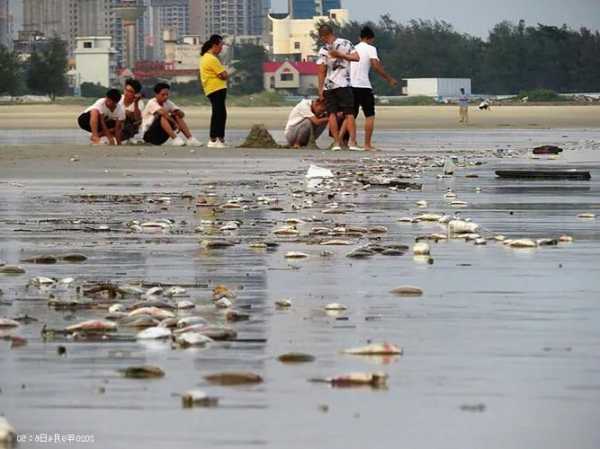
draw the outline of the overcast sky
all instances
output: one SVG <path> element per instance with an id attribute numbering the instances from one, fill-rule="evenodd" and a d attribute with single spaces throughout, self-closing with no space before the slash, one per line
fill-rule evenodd
<path id="1" fill-rule="evenodd" d="M 455 0 L 451 1 L 445 0 L 342 0 L 342 6 L 350 10 L 351 20 L 375 20 L 384 14 L 389 12 L 394 20 L 402 22 L 417 18 L 444 20 L 454 25 L 458 31 L 471 33 L 486 38 L 490 27 L 503 20 L 509 20 L 516 22 L 522 18 L 529 24 L 542 23 L 552 25 L 560 25 L 564 23 L 575 28 L 583 26 L 596 30 L 600 29 L 600 0 Z M 271 0 L 273 12 L 287 12 L 287 0 Z"/>

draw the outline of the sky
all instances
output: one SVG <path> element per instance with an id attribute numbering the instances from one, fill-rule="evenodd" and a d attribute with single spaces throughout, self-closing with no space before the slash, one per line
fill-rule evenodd
<path id="1" fill-rule="evenodd" d="M 359 21 L 376 20 L 383 14 L 390 12 L 392 19 L 403 22 L 413 19 L 439 19 L 450 23 L 459 31 L 485 38 L 493 25 L 506 19 L 516 23 L 522 18 L 529 24 L 543 23 L 549 25 L 561 25 L 565 23 L 574 28 L 585 26 L 594 30 L 600 30 L 600 0 L 451 0 L 342 0 L 342 7 L 350 10 L 351 19 Z M 273 12 L 287 12 L 287 0 L 271 0 Z"/>

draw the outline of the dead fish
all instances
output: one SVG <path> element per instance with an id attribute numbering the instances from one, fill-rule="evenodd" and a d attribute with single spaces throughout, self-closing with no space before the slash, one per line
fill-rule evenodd
<path id="1" fill-rule="evenodd" d="M 76 263 L 83 262 L 87 260 L 87 256 L 80 254 L 68 254 L 61 257 L 62 260 L 68 262 L 72 263 Z"/>
<path id="2" fill-rule="evenodd" d="M 290 308 L 292 305 L 292 301 L 288 299 L 283 299 L 275 301 L 275 303 L 276 307 L 281 308 Z"/>
<path id="3" fill-rule="evenodd" d="M 120 294 L 127 296 L 128 295 L 134 296 L 138 296 L 141 295 L 145 293 L 145 290 L 138 286 L 128 285 L 130 284 L 127 284 L 119 286 L 118 287 L 117 289 Z"/>
<path id="4" fill-rule="evenodd" d="M 148 289 L 145 293 L 145 296 L 149 297 L 156 296 L 160 296 L 163 294 L 164 290 L 162 287 L 160 287 L 156 286 L 158 287 L 153 287 Z"/>
<path id="5" fill-rule="evenodd" d="M 213 300 L 218 300 L 222 298 L 234 299 L 236 296 L 231 290 L 223 285 L 217 285 L 213 290 Z"/>
<path id="6" fill-rule="evenodd" d="M 283 354 L 278 357 L 278 360 L 282 363 L 294 364 L 295 363 L 307 363 L 315 361 L 315 357 L 309 354 L 291 352 L 293 353 L 289 353 Z"/>
<path id="7" fill-rule="evenodd" d="M 0 274 L 4 274 L 17 275 L 26 273 L 26 271 L 23 267 L 16 265 L 2 265 L 4 266 L 0 266 Z"/>
<path id="8" fill-rule="evenodd" d="M 414 255 L 422 256 L 423 255 L 429 255 L 430 253 L 430 245 L 424 242 L 417 242 L 413 247 L 413 251 Z"/>
<path id="9" fill-rule="evenodd" d="M 219 308 L 228 308 L 232 306 L 234 304 L 228 298 L 224 297 L 214 302 L 215 306 Z"/>
<path id="10" fill-rule="evenodd" d="M 426 208 L 428 205 L 427 201 L 423 200 L 420 200 L 415 203 L 417 206 L 418 207 L 422 208 Z"/>
<path id="11" fill-rule="evenodd" d="M 125 312 L 125 306 L 122 304 L 114 304 L 109 307 L 108 312 L 110 313 Z"/>
<path id="12" fill-rule="evenodd" d="M 116 331 L 117 327 L 116 323 L 110 321 L 100 320 L 88 320 L 83 322 L 66 327 L 66 331 L 70 333 L 77 332 L 97 332 Z"/>
<path id="13" fill-rule="evenodd" d="M 537 247 L 537 243 L 534 241 L 530 239 L 520 239 L 518 240 L 514 240 L 510 242 L 510 246 L 513 248 L 518 248 L 516 249 L 523 248 L 533 248 Z"/>
<path id="14" fill-rule="evenodd" d="M 474 244 L 480 246 L 487 245 L 487 240 L 483 238 L 479 238 L 475 240 Z"/>
<path id="15" fill-rule="evenodd" d="M 411 286 L 401 286 L 390 291 L 390 293 L 391 293 L 402 296 L 422 296 L 423 294 L 423 290 L 417 287 Z"/>
<path id="16" fill-rule="evenodd" d="M 158 299 L 150 300 L 152 299 L 148 299 L 143 301 L 137 302 L 129 307 L 130 310 L 136 310 L 142 308 L 153 307 L 166 310 L 175 310 L 176 306 L 174 304 Z"/>
<path id="17" fill-rule="evenodd" d="M 351 241 L 341 240 L 328 240 L 320 243 L 320 245 L 327 246 L 337 246 L 335 245 L 343 246 L 352 245 L 352 243 Z"/>
<path id="18" fill-rule="evenodd" d="M 167 339 L 171 337 L 171 331 L 167 328 L 161 327 L 155 326 L 157 327 L 151 327 L 140 332 L 135 336 L 139 340 L 148 340 Z"/>
<path id="19" fill-rule="evenodd" d="M 381 252 L 382 255 L 387 256 L 401 256 L 405 254 L 405 252 L 397 249 L 383 249 L 385 250 Z"/>
<path id="20" fill-rule="evenodd" d="M 194 303 L 190 301 L 180 301 L 178 302 L 177 302 L 176 306 L 178 310 L 185 310 L 192 309 L 196 307 Z"/>
<path id="21" fill-rule="evenodd" d="M 382 356 L 385 355 L 402 355 L 404 350 L 394 345 L 387 343 L 382 343 L 380 344 L 372 344 L 365 346 L 344 350 L 343 353 L 353 355 L 365 355 L 369 356 L 378 355 Z"/>
<path id="22" fill-rule="evenodd" d="M 186 332 L 176 336 L 175 341 L 178 345 L 184 348 L 191 347 L 203 347 L 213 342 L 212 339 L 202 334 L 195 332 Z"/>
<path id="23" fill-rule="evenodd" d="M 163 320 L 160 321 L 158 325 L 160 327 L 167 328 L 171 329 L 176 327 L 179 320 L 175 317 L 171 318 L 167 318 Z"/>
<path id="24" fill-rule="evenodd" d="M 225 312 L 225 318 L 226 320 L 231 322 L 246 321 L 250 319 L 250 315 L 249 314 L 238 311 L 239 310 L 230 309 Z"/>
<path id="25" fill-rule="evenodd" d="M 552 239 L 546 238 L 544 239 L 537 239 L 536 242 L 538 246 L 554 246 L 558 245 L 559 241 L 558 239 Z"/>
<path id="26" fill-rule="evenodd" d="M 181 329 L 185 328 L 189 326 L 196 325 L 200 324 L 206 326 L 208 325 L 208 323 L 203 317 L 195 316 L 191 316 L 189 317 L 185 317 L 178 320 L 177 323 L 176 328 Z"/>
<path id="27" fill-rule="evenodd" d="M 258 242 L 257 243 L 253 243 L 249 244 L 249 248 L 254 249 L 265 249 L 267 248 L 267 244 L 266 243 Z"/>
<path id="28" fill-rule="evenodd" d="M 175 317 L 175 314 L 167 310 L 162 309 L 157 307 L 141 307 L 129 313 L 129 316 L 148 315 L 159 320 L 163 320 L 163 319 Z"/>
<path id="29" fill-rule="evenodd" d="M 347 256 L 345 257 L 351 258 L 355 258 L 359 259 L 366 258 L 370 257 L 376 254 L 374 251 L 369 250 L 365 248 L 358 248 L 345 255 Z"/>
<path id="30" fill-rule="evenodd" d="M 152 366 L 133 366 L 121 370 L 125 378 L 140 379 L 157 378 L 161 378 L 165 376 L 164 371 L 158 367 Z"/>
<path id="31" fill-rule="evenodd" d="M 387 385 L 387 374 L 378 372 L 374 373 L 363 373 L 357 372 L 330 378 L 318 379 L 310 379 L 311 382 L 322 382 L 329 383 L 335 387 L 350 387 L 369 386 L 373 388 L 385 388 Z"/>
<path id="32" fill-rule="evenodd" d="M 136 328 L 146 328 L 158 326 L 160 322 L 159 320 L 154 318 L 149 315 L 138 315 L 136 316 L 127 316 L 119 321 L 120 326 Z"/>
<path id="33" fill-rule="evenodd" d="M 230 221 L 225 223 L 218 229 L 221 231 L 235 231 L 239 229 L 239 225 L 237 222 L 233 221 Z"/>
<path id="34" fill-rule="evenodd" d="M 296 226 L 287 226 L 285 227 L 280 228 L 273 230 L 273 234 L 277 235 L 288 236 L 295 236 L 300 234 L 300 232 L 294 227 Z"/>
<path id="35" fill-rule="evenodd" d="M 439 214 L 427 213 L 425 214 L 421 214 L 416 216 L 415 218 L 420 221 L 433 222 L 438 222 L 442 217 L 443 216 Z"/>
<path id="36" fill-rule="evenodd" d="M 417 219 L 416 219 L 412 217 L 402 217 L 398 219 L 397 222 L 402 223 L 411 223 L 409 224 L 417 223 Z"/>
<path id="37" fill-rule="evenodd" d="M 48 286 L 54 285 L 56 282 L 55 280 L 47 277 L 42 276 L 38 276 L 33 278 L 32 278 L 29 283 L 31 285 L 35 287 Z"/>
<path id="38" fill-rule="evenodd" d="M 469 222 L 462 220 L 451 220 L 448 224 L 448 230 L 450 234 L 458 234 L 475 233 L 479 229 L 479 225 L 475 223 Z"/>
<path id="39" fill-rule="evenodd" d="M 368 229 L 368 232 L 374 234 L 380 234 L 387 233 L 388 231 L 387 227 L 383 226 L 375 226 Z"/>
<path id="40" fill-rule="evenodd" d="M 235 243 L 227 240 L 219 239 L 205 239 L 200 242 L 200 246 L 205 249 L 223 249 L 231 247 L 235 245 Z"/>
<path id="41" fill-rule="evenodd" d="M 18 325 L 20 324 L 16 321 L 11 319 L 5 318 L 0 318 L 0 328 L 12 328 L 20 326 Z"/>
<path id="42" fill-rule="evenodd" d="M 467 207 L 468 205 L 468 203 L 464 201 L 458 200 L 454 200 L 450 202 L 450 205 L 453 207 Z"/>
<path id="43" fill-rule="evenodd" d="M 168 288 L 163 294 L 168 297 L 177 297 L 186 296 L 188 291 L 184 288 L 176 286 L 175 286 Z"/>
<path id="44" fill-rule="evenodd" d="M 39 255 L 41 256 L 35 256 L 30 258 L 24 259 L 21 261 L 22 263 L 39 264 L 56 264 L 58 261 L 56 257 L 52 256 L 45 256 Z"/>
<path id="45" fill-rule="evenodd" d="M 182 396 L 182 405 L 184 408 L 201 407 L 214 407 L 218 405 L 218 398 L 209 396 L 204 392 L 200 390 L 191 390 L 186 392 Z"/>
<path id="46" fill-rule="evenodd" d="M 208 375 L 204 377 L 208 382 L 213 384 L 225 386 L 245 385 L 254 384 L 259 384 L 263 382 L 262 376 L 251 372 L 223 372 L 225 373 L 220 373 Z"/>
<path id="47" fill-rule="evenodd" d="M 592 213 L 581 213 L 577 215 L 577 218 L 584 219 L 595 219 L 596 215 Z"/>
<path id="48" fill-rule="evenodd" d="M 17 443 L 17 434 L 16 430 L 5 418 L 0 416 L 0 447 L 7 448 L 11 447 Z"/>
<path id="49" fill-rule="evenodd" d="M 299 259 L 308 258 L 309 256 L 308 254 L 300 252 L 294 251 L 290 251 L 286 253 L 284 257 L 288 259 Z"/>
<path id="50" fill-rule="evenodd" d="M 223 327 L 206 327 L 198 332 L 216 341 L 224 341 L 235 340 L 237 337 L 237 332 L 231 328 Z"/>
<path id="51" fill-rule="evenodd" d="M 569 243 L 573 242 L 573 237 L 568 235 L 562 235 L 561 237 L 560 235 L 559 241 L 563 243 Z"/>
<path id="52" fill-rule="evenodd" d="M 344 305 L 339 303 L 330 303 L 325 306 L 325 310 L 328 311 L 342 311 L 347 309 L 348 308 Z"/>

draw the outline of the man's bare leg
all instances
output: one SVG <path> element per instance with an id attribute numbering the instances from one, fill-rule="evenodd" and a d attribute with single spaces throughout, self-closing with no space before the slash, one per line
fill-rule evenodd
<path id="1" fill-rule="evenodd" d="M 337 120 L 337 115 L 334 113 L 330 114 L 329 115 L 329 127 L 331 135 L 334 140 L 334 144 L 338 146 L 341 146 L 340 132 L 339 131 Z"/>
<path id="2" fill-rule="evenodd" d="M 180 117 L 177 115 L 173 115 L 173 117 L 176 123 L 179 130 L 181 130 L 187 139 L 190 139 L 192 136 L 191 131 L 190 133 L 189 128 L 184 119 Z"/>
<path id="3" fill-rule="evenodd" d="M 364 149 L 367 150 L 375 150 L 375 149 L 372 144 L 372 138 L 374 130 L 375 120 L 375 116 L 370 116 L 372 117 L 367 117 L 365 120 L 365 138 Z"/>
<path id="4" fill-rule="evenodd" d="M 175 139 L 176 135 L 174 131 L 170 121 L 166 118 L 165 117 L 161 117 L 160 121 L 162 129 L 168 134 L 170 138 Z"/>
<path id="5" fill-rule="evenodd" d="M 354 117 L 353 114 L 346 114 L 344 122 L 346 125 L 348 130 L 349 136 L 350 134 L 349 146 L 358 146 L 356 139 L 356 122 Z"/>
<path id="6" fill-rule="evenodd" d="M 100 143 L 103 134 L 103 130 L 100 130 L 100 112 L 93 108 L 90 112 L 90 122 L 91 134 L 90 141 L 96 144 Z"/>

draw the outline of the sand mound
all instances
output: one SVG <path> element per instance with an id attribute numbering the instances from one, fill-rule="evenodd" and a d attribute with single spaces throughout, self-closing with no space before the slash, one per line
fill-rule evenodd
<path id="1" fill-rule="evenodd" d="M 256 124 L 252 126 L 252 127 L 245 141 L 241 146 L 241 148 L 250 148 L 277 149 L 281 147 L 273 138 L 269 132 L 264 125 L 260 124 Z"/>

